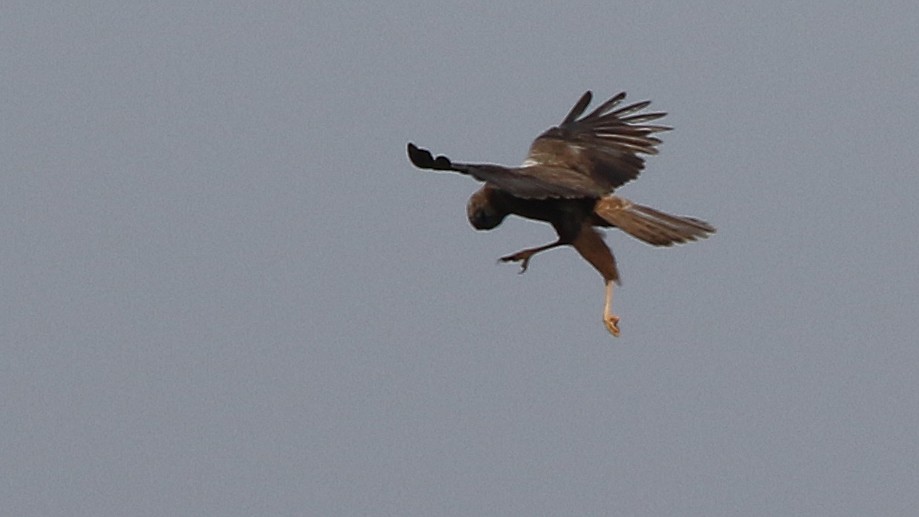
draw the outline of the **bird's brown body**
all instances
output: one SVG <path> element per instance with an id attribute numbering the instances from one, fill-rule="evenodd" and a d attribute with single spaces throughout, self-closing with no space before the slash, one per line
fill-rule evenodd
<path id="1" fill-rule="evenodd" d="M 521 262 L 521 272 L 526 271 L 530 260 L 537 253 L 563 245 L 570 245 L 602 275 L 606 286 L 604 324 L 613 335 L 619 336 L 618 317 L 611 311 L 613 284 L 620 280 L 614 256 L 595 227 L 616 227 L 652 245 L 667 246 L 703 238 L 716 230 L 709 224 L 694 218 L 670 215 L 610 194 L 615 188 L 638 176 L 645 162 L 638 154 L 655 154 L 659 141 L 653 134 L 670 128 L 642 123 L 662 117 L 664 113 L 637 113 L 649 105 L 647 101 L 612 110 L 625 98 L 624 92 L 617 95 L 586 116 L 578 119 L 592 99 L 588 91 L 572 109 L 560 125 L 547 130 L 534 141 L 527 158 L 519 168 L 508 168 L 496 165 L 455 163 L 443 156 L 435 157 L 428 151 L 408 143 L 408 154 L 413 164 L 420 168 L 464 173 L 486 183 L 471 196 L 467 206 L 468 221 L 477 229 L 489 230 L 499 225 L 508 214 L 548 222 L 556 231 L 559 240 L 546 245 L 528 249 L 500 258 L 506 262 Z"/>

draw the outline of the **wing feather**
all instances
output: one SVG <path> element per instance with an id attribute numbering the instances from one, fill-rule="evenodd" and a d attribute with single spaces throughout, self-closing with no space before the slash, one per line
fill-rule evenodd
<path id="1" fill-rule="evenodd" d="M 407 149 L 410 160 L 417 168 L 441 171 L 452 171 L 471 176 L 480 181 L 488 183 L 517 197 L 529 199 L 568 198 L 589 198 L 602 196 L 604 192 L 589 177 L 581 175 L 573 175 L 566 169 L 541 166 L 510 168 L 489 164 L 471 164 L 454 162 L 445 156 L 441 155 L 435 158 L 431 152 L 409 142 Z"/>
<path id="2" fill-rule="evenodd" d="M 470 164 L 454 162 L 442 155 L 435 157 L 427 150 L 408 144 L 409 159 L 419 168 L 442 171 L 453 171 L 468 175 L 518 197 L 530 199 L 563 198 L 599 198 L 609 193 L 619 186 L 637 177 L 644 167 L 644 160 L 641 155 L 654 155 L 661 140 L 653 134 L 669 130 L 667 126 L 648 124 L 665 116 L 662 112 L 643 113 L 651 101 L 644 101 L 621 106 L 626 97 L 625 91 L 617 94 L 586 115 L 582 117 L 592 99 L 592 92 L 586 91 L 558 126 L 549 129 L 534 140 L 523 166 L 512 168 L 489 164 Z"/>
<path id="3" fill-rule="evenodd" d="M 592 93 L 588 89 L 579 100 L 563 120 L 562 124 L 567 124 L 576 120 L 584 111 L 591 101 L 592 97 Z"/>
<path id="4" fill-rule="evenodd" d="M 533 143 L 525 163 L 540 166 L 556 167 L 569 169 L 572 173 L 588 177 L 607 193 L 638 176 L 644 167 L 644 159 L 639 155 L 652 155 L 657 153 L 656 147 L 662 142 L 652 134 L 672 129 L 666 126 L 644 124 L 665 117 L 663 112 L 640 113 L 650 105 L 650 101 L 643 101 L 620 107 L 626 96 L 622 91 L 579 120 L 576 115 L 586 110 L 585 95 L 559 126 L 551 128 L 538 137 Z"/>

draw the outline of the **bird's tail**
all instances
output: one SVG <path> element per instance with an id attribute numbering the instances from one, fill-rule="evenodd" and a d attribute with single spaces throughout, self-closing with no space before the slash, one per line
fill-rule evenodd
<path id="1" fill-rule="evenodd" d="M 618 228 L 632 236 L 652 245 L 659 246 L 665 246 L 697 240 L 715 232 L 715 228 L 703 221 L 694 218 L 667 214 L 649 207 L 633 203 L 628 200 L 610 195 L 600 199 L 595 206 L 594 213 L 601 221 Z"/>

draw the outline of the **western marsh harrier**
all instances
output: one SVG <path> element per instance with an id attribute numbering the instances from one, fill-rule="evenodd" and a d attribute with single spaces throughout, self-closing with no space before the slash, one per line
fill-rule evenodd
<path id="1" fill-rule="evenodd" d="M 407 147 L 409 158 L 416 167 L 440 171 L 452 171 L 468 175 L 486 184 L 470 197 L 467 207 L 468 220 L 477 230 L 490 230 L 497 226 L 510 214 L 546 222 L 553 226 L 558 235 L 557 241 L 499 258 L 505 262 L 520 262 L 522 274 L 535 254 L 564 245 L 570 245 L 602 275 L 605 285 L 604 325 L 615 336 L 619 335 L 619 317 L 612 312 L 613 283 L 619 283 L 619 275 L 613 254 L 595 227 L 615 227 L 653 246 L 668 246 L 706 237 L 716 229 L 703 221 L 694 218 L 670 215 L 611 194 L 616 188 L 637 177 L 644 167 L 644 160 L 640 155 L 654 155 L 661 141 L 654 135 L 672 128 L 647 123 L 664 117 L 665 112 L 641 113 L 651 102 L 646 101 L 619 107 L 626 95 L 621 92 L 581 118 L 593 96 L 589 91 L 584 94 L 559 125 L 544 132 L 532 143 L 527 157 L 521 165 L 513 168 L 489 164 L 456 163 L 444 156 L 435 156 L 409 142 Z"/>

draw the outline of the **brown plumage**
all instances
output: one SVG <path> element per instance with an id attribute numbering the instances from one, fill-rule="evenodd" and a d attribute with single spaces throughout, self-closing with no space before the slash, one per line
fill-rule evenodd
<path id="1" fill-rule="evenodd" d="M 570 245 L 602 275 L 605 285 L 604 324 L 615 337 L 619 335 L 619 317 L 612 313 L 613 282 L 618 283 L 619 276 L 614 257 L 595 227 L 616 227 L 643 241 L 656 246 L 668 246 L 706 237 L 716 230 L 706 222 L 688 217 L 675 216 L 610 195 L 614 189 L 637 177 L 644 167 L 644 160 L 639 154 L 654 155 L 660 140 L 653 135 L 671 128 L 647 123 L 663 117 L 665 113 L 639 113 L 651 103 L 644 101 L 616 109 L 625 97 L 625 93 L 618 94 L 581 119 L 592 97 L 588 90 L 558 126 L 548 129 L 534 141 L 523 164 L 515 168 L 486 164 L 455 163 L 443 155 L 435 157 L 427 150 L 408 144 L 409 159 L 419 168 L 463 173 L 486 183 L 468 199 L 467 212 L 469 221 L 478 230 L 489 230 L 496 227 L 510 214 L 547 222 L 553 226 L 559 237 L 554 243 L 523 250 L 499 259 L 505 262 L 520 262 L 522 274 L 535 254 L 564 245 Z"/>

